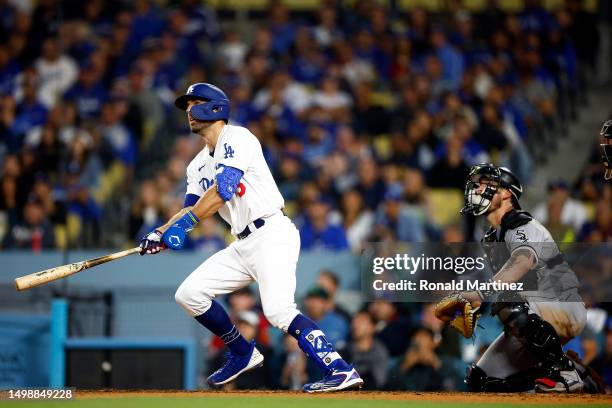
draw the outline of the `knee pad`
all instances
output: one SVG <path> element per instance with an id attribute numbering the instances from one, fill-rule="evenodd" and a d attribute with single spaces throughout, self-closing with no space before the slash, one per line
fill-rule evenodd
<path id="1" fill-rule="evenodd" d="M 180 285 L 175 294 L 175 300 L 190 316 L 194 317 L 203 314 L 209 309 L 214 296 L 209 295 L 204 291 L 196 291 L 191 285 L 184 283 Z"/>
<path id="2" fill-rule="evenodd" d="M 503 324 L 506 332 L 523 341 L 528 349 L 533 353 L 536 358 L 545 363 L 548 367 L 563 368 L 571 364 L 564 356 L 561 341 L 553 326 L 536 314 L 530 313 L 528 305 L 524 303 L 516 302 L 518 303 L 505 303 L 495 307 L 494 311 L 498 316 Z"/>

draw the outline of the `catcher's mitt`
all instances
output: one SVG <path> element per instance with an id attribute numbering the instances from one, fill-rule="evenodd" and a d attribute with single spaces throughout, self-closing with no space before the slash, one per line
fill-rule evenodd
<path id="1" fill-rule="evenodd" d="M 441 299 L 436 305 L 435 310 L 435 314 L 437 318 L 447 323 L 465 337 L 470 339 L 473 335 L 477 322 L 481 315 L 479 306 L 475 308 L 458 292 L 454 292 Z"/>

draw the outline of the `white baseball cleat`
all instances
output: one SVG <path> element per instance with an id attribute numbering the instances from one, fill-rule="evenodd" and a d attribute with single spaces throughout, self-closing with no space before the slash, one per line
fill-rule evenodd
<path id="1" fill-rule="evenodd" d="M 536 383 L 535 388 L 536 392 L 556 392 L 579 393 L 583 392 L 583 382 L 580 376 L 576 370 L 564 370 L 562 371 L 558 371 L 547 377 L 536 379 Z"/>

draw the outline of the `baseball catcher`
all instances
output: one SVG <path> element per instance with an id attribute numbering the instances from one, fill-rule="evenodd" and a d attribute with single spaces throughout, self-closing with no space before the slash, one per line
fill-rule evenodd
<path id="1" fill-rule="evenodd" d="M 546 228 L 521 208 L 519 202 L 523 189 L 517 177 L 508 169 L 490 164 L 479 164 L 471 168 L 464 192 L 465 205 L 460 213 L 486 217 L 490 227 L 482 240 L 485 255 L 495 273 L 492 282 L 525 282 L 532 278 L 537 289 L 515 293 L 489 291 L 472 291 L 452 294 L 444 298 L 437 304 L 436 315 L 467 337 L 472 337 L 482 306 L 490 305 L 491 313 L 499 318 L 505 328 L 479 360 L 468 368 L 465 380 L 472 391 L 510 392 L 535 390 L 539 392 L 582 392 L 585 383 L 573 362 L 563 352 L 561 345 L 580 334 L 586 323 L 586 310 L 578 292 L 579 282 Z"/>

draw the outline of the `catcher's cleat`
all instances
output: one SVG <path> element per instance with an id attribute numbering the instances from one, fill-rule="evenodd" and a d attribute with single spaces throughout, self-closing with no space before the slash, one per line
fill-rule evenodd
<path id="1" fill-rule="evenodd" d="M 535 392 L 556 392 L 579 393 L 583 392 L 583 382 L 580 376 L 576 370 L 564 370 L 562 371 L 556 371 L 546 377 L 536 379 L 535 384 Z"/>
<path id="2" fill-rule="evenodd" d="M 357 388 L 361 388 L 364 382 L 355 369 L 351 366 L 349 370 L 335 370 L 325 376 L 322 380 L 312 383 L 304 384 L 303 389 L 306 393 L 328 392 L 344 390 Z"/>
<path id="3" fill-rule="evenodd" d="M 207 378 L 208 383 L 213 386 L 219 386 L 230 382 L 236 378 L 241 374 L 245 372 L 263 366 L 264 356 L 255 348 L 255 341 L 250 342 L 251 347 L 249 353 L 243 356 L 238 355 L 231 352 L 227 352 L 227 359 L 223 366 Z"/>
<path id="4" fill-rule="evenodd" d="M 603 380 L 597 372 L 582 361 L 577 353 L 572 350 L 568 350 L 565 354 L 573 363 L 584 384 L 583 392 L 588 393 L 597 393 L 606 394 L 606 387 Z"/>

